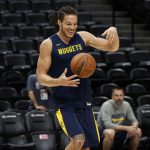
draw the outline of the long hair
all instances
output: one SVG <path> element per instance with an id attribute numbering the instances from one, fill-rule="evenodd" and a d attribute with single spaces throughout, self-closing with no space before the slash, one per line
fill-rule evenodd
<path id="1" fill-rule="evenodd" d="M 70 6 L 63 6 L 63 7 L 58 10 L 59 11 L 54 11 L 50 12 L 49 17 L 49 21 L 50 25 L 55 26 L 55 31 L 57 32 L 59 29 L 59 27 L 57 23 L 58 20 L 63 21 L 66 14 L 67 15 L 74 15 L 78 17 L 78 15 L 77 10 Z"/>

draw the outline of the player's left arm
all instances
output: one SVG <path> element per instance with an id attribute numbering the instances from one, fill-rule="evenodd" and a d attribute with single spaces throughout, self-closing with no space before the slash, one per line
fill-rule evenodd
<path id="1" fill-rule="evenodd" d="M 106 29 L 102 35 L 102 36 L 106 37 L 104 38 L 97 37 L 90 33 L 85 31 L 82 31 L 78 32 L 83 39 L 86 44 L 87 45 L 95 48 L 100 50 L 109 51 L 117 51 L 119 48 L 119 39 L 117 29 L 115 27 L 111 27 L 107 29 L 107 31 Z"/>

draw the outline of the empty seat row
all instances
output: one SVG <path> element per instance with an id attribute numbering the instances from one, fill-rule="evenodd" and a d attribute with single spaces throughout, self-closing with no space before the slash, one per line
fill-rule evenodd
<path id="1" fill-rule="evenodd" d="M 43 25 L 48 25 L 48 17 L 44 15 L 46 14 L 42 13 L 27 13 L 25 16 L 17 13 L 5 13 L 1 15 L 2 23 L 3 25 L 12 26 L 16 26 L 31 25 L 38 25 L 42 26 Z"/>
<path id="2" fill-rule="evenodd" d="M 64 134 L 60 132 L 58 124 L 54 121 L 54 117 L 50 112 L 32 111 L 26 113 L 25 115 L 19 112 L 15 111 L 6 111 L 0 113 L 0 129 L 1 145 L 2 149 L 13 149 L 20 150 L 18 149 L 26 150 L 30 149 L 43 150 L 53 150 L 64 149 L 64 147 L 68 144 L 69 140 Z M 60 138 L 63 137 L 63 139 Z"/>
<path id="3" fill-rule="evenodd" d="M 31 41 L 28 43 L 27 42 L 23 43 L 24 40 L 18 40 L 13 43 L 16 50 L 19 51 L 20 49 L 20 53 L 12 53 L 10 50 L 7 54 L 8 50 L 4 51 L 3 52 L 2 50 L 3 54 L 1 57 L 1 62 L 0 64 L 8 68 L 16 66 L 21 67 L 26 65 L 30 65 L 34 67 L 36 66 L 39 54 L 38 53 L 36 50 L 32 49 L 32 45 L 31 45 L 31 49 L 27 49 L 29 48 L 23 45 L 27 43 L 30 47 L 30 45 L 28 44 L 32 44 Z M 97 68 L 92 78 L 97 78 L 101 77 L 101 79 L 117 80 L 123 79 L 123 80 L 127 79 L 134 80 L 141 78 L 150 78 L 150 71 L 149 69 L 142 66 L 132 67 L 130 71 L 125 69 L 123 66 L 115 67 L 109 66 L 107 70 L 102 69 L 104 68 L 98 67 Z M 104 55 L 107 56 L 107 53 Z M 108 65 L 105 62 L 106 66 Z M 99 65 L 99 63 L 96 64 Z M 29 55 L 24 55 L 27 54 Z M 25 66 L 28 67 L 30 66 Z M 0 54 L 2 54 L 1 52 Z M 133 66 L 133 63 L 132 64 Z"/>
<path id="4" fill-rule="evenodd" d="M 53 34 L 55 32 L 55 28 L 56 27 L 48 25 L 50 26 L 44 26 L 41 28 L 40 28 L 37 26 L 21 26 L 17 28 L 8 26 L 7 27 L 1 26 L 0 29 L 0 39 L 4 39 L 8 40 L 13 39 L 18 39 L 22 38 L 33 39 L 46 38 Z M 82 28 L 82 26 L 79 26 L 78 28 L 80 29 L 80 27 Z"/>
<path id="5" fill-rule="evenodd" d="M 9 71 L 14 70 L 19 71 L 19 70 L 23 72 L 24 71 L 29 71 L 33 69 L 36 69 L 37 62 L 39 54 L 37 53 L 29 54 L 31 55 L 27 56 L 23 54 L 19 54 L 15 53 L 17 54 L 10 54 L 2 55 L 4 56 L 0 58 L 2 59 L 0 65 L 3 66 L 3 69 L 0 70 L 4 70 L 1 72 L 5 72 L 7 70 Z"/>
<path id="6" fill-rule="evenodd" d="M 148 50 L 134 50 L 130 51 L 127 53 L 124 51 L 120 51 L 122 50 L 115 52 L 106 52 L 104 53 L 96 51 L 90 53 L 95 59 L 97 63 L 97 67 L 100 68 L 106 69 L 111 68 L 122 68 L 128 71 L 133 68 L 136 67 L 144 67 L 149 68 L 150 64 L 150 51 Z"/>
<path id="7" fill-rule="evenodd" d="M 11 100 L 4 100 L 0 99 L 0 104 L 1 108 L 0 106 L 0 112 L 4 112 L 4 111 L 13 109 L 22 111 L 23 113 L 23 111 L 26 112 L 32 109 L 32 105 L 30 100 L 18 100 L 14 103 L 11 102 Z"/>
<path id="8" fill-rule="evenodd" d="M 37 43 L 42 41 L 36 41 L 34 42 L 33 40 L 29 39 L 17 39 L 15 40 L 10 41 L 6 40 L 0 40 L 0 54 L 5 54 L 16 53 L 29 54 L 33 53 L 37 53 L 39 48 L 39 43 Z"/>
<path id="9" fill-rule="evenodd" d="M 0 27 L 0 32 L 3 39 L 1 40 L 0 41 L 0 53 L 7 53 L 8 50 L 10 54 L 11 49 L 14 52 L 19 52 L 24 53 L 28 52 L 31 53 L 36 51 L 39 49 L 39 45 L 43 39 L 42 36 L 41 37 L 38 33 L 40 32 L 36 32 L 38 28 L 30 27 L 22 27 L 20 30 L 23 39 L 14 39 L 10 41 L 6 40 L 9 39 L 17 37 L 11 32 L 8 31 L 7 30 L 7 27 L 3 28 Z M 97 63 L 97 67 L 101 66 L 102 63 L 106 65 L 110 65 L 116 67 L 125 67 L 123 68 L 129 67 L 129 69 L 133 65 L 147 66 L 149 66 L 150 59 L 150 54 L 149 50 L 133 50 L 127 53 L 123 51 L 111 52 L 107 52 L 103 53 L 103 52 L 97 50 L 96 52 L 96 50 L 92 52 L 89 52 L 95 59 L 98 64 Z M 54 28 L 49 26 L 48 26 L 44 28 L 48 37 L 48 33 L 50 34 L 54 33 Z M 11 31 L 15 30 L 11 28 L 10 28 Z M 24 39 L 24 38 L 28 38 L 29 39 Z M 7 32 L 6 33 L 5 30 L 6 29 Z M 5 33 L 5 37 L 4 35 Z"/>
<path id="10" fill-rule="evenodd" d="M 125 94 L 134 98 L 135 99 L 137 99 L 138 96 L 144 95 L 149 93 L 149 92 L 144 85 L 137 83 L 133 82 L 135 83 L 131 83 L 127 85 L 124 87 L 125 91 Z M 93 94 L 95 96 L 105 96 L 110 97 L 111 95 L 112 89 L 118 86 L 119 86 L 119 85 L 115 83 L 110 83 L 110 82 L 108 83 L 104 83 L 101 85 L 100 85 L 97 87 L 96 88 Z"/>
<path id="11" fill-rule="evenodd" d="M 21 20 L 17 20 L 17 19 L 12 17 L 13 14 L 11 14 L 10 18 L 8 18 L 6 22 L 6 19 L 4 22 L 4 26 L 0 26 L 0 38 L 3 39 L 7 39 L 12 38 L 14 39 L 19 37 L 20 38 L 33 38 L 43 36 L 43 37 L 47 37 L 51 35 L 55 32 L 55 27 L 50 25 L 48 21 L 47 22 L 45 18 L 42 14 L 40 15 L 34 14 L 34 17 L 33 14 L 28 14 L 28 18 L 30 15 L 30 19 L 29 17 L 27 23 L 19 21 Z M 97 24 L 96 26 L 93 22 L 93 25 L 88 23 L 88 20 L 82 19 L 83 20 L 83 24 L 80 20 L 77 30 L 79 31 L 84 30 L 86 30 L 90 32 L 96 36 L 100 36 L 108 27 L 105 25 Z M 86 22 L 88 26 L 88 28 L 87 29 Z M 13 26 L 8 26 L 8 25 L 12 25 Z M 7 15 L 9 14 L 4 14 Z M 124 46 L 123 43 L 122 45 Z M 127 44 L 126 47 L 128 46 Z M 122 39 L 121 37 L 120 39 Z M 90 20 L 89 21 L 90 23 Z"/>
<path id="12" fill-rule="evenodd" d="M 27 12 L 31 10 L 35 11 L 35 12 L 39 11 L 46 12 L 52 9 L 53 9 L 57 10 L 63 6 L 69 5 L 70 6 L 75 7 L 75 4 L 76 0 L 70 0 L 72 1 L 68 0 L 63 1 L 55 0 L 56 1 L 52 0 L 20 0 L 22 1 L 18 0 L 1 0 L 1 5 L 0 10 L 3 11 L 10 10 L 8 11 L 15 12 L 22 12 L 27 11 Z"/>
<path id="13" fill-rule="evenodd" d="M 106 71 L 105 71 L 101 68 L 96 68 L 96 70 L 91 78 L 94 79 L 94 78 L 97 79 L 111 81 L 116 81 L 114 82 L 123 80 L 128 81 L 128 80 L 131 81 L 138 81 L 136 80 L 141 79 L 150 78 L 150 70 L 144 67 L 136 67 L 132 69 L 130 70 L 132 71 L 128 72 L 125 69 L 121 68 L 111 68 Z"/>

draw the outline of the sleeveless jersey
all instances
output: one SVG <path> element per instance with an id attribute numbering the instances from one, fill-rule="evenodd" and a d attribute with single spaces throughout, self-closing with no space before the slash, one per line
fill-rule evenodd
<path id="1" fill-rule="evenodd" d="M 67 69 L 67 73 L 66 75 L 67 77 L 73 75 L 70 66 L 71 59 L 77 54 L 83 52 L 87 52 L 87 50 L 86 46 L 84 42 L 78 33 L 75 33 L 75 34 L 68 44 L 64 43 L 59 37 L 57 34 L 52 35 L 50 38 L 52 42 L 52 52 L 51 57 L 52 55 L 52 61 L 50 69 L 48 73 L 50 76 L 54 78 L 58 78 L 63 72 L 66 67 Z M 51 102 L 54 107 L 57 108 L 69 107 L 80 108 L 86 107 L 91 105 L 92 95 L 90 85 L 90 80 L 86 78 L 87 79 L 80 79 L 80 83 L 78 87 L 68 87 L 62 86 L 52 87 L 52 95 Z"/>

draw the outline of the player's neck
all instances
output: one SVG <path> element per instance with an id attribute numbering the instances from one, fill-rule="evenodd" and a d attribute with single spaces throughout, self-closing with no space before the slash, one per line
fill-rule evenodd
<path id="1" fill-rule="evenodd" d="M 62 41 L 67 44 L 70 42 L 71 38 L 66 36 L 66 35 L 59 32 L 57 34 Z"/>

